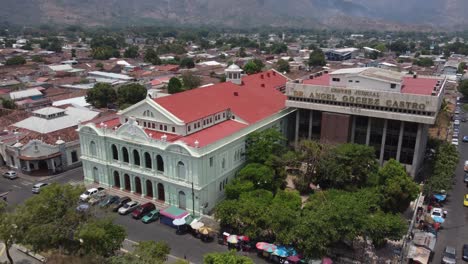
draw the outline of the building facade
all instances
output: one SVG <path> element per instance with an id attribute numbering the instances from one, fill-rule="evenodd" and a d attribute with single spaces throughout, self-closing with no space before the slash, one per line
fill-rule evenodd
<path id="1" fill-rule="evenodd" d="M 287 118 L 292 111 L 285 107 L 286 97 L 280 92 L 285 86 L 287 79 L 275 71 L 242 77 L 234 82 L 221 83 L 155 99 L 148 98 L 118 113 L 117 117 L 98 124 L 90 123 L 80 126 L 79 132 L 82 151 L 83 169 L 86 181 L 120 189 L 201 214 L 211 211 L 217 202 L 223 198 L 225 185 L 230 181 L 244 164 L 245 142 L 247 136 L 252 132 L 273 127 L 285 132 L 287 127 Z"/>
<path id="2" fill-rule="evenodd" d="M 342 143 L 351 142 L 375 147 L 375 153 L 381 165 L 386 161 L 392 158 L 397 160 L 404 164 L 411 175 L 415 175 L 419 169 L 424 156 L 427 140 L 429 125 L 434 124 L 443 99 L 445 79 L 429 76 L 405 75 L 398 72 L 375 68 L 354 68 L 338 70 L 330 73 L 322 72 L 301 82 L 288 83 L 286 89 L 287 100 L 286 106 L 297 108 L 295 123 L 295 144 L 301 139 L 317 139 L 323 142 L 336 143 Z"/>

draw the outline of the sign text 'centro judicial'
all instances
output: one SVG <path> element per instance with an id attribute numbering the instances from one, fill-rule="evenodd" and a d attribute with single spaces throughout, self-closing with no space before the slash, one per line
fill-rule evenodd
<path id="1" fill-rule="evenodd" d="M 293 91 L 293 96 L 300 97 L 305 97 L 320 100 L 341 102 L 354 104 L 358 104 L 380 106 L 385 106 L 395 108 L 418 110 L 424 111 L 426 108 L 426 104 L 422 103 L 398 100 L 386 99 L 380 98 L 380 93 L 376 91 L 355 90 L 351 89 L 341 88 L 330 88 L 330 93 L 318 92 L 309 92 L 311 93 L 300 91 Z"/>

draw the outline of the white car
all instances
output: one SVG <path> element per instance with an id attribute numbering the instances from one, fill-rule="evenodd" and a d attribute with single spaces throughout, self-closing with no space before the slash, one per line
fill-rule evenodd
<path id="1" fill-rule="evenodd" d="M 437 217 L 443 217 L 443 212 L 442 208 L 433 208 L 431 211 L 431 216 L 432 218 Z"/>
<path id="2" fill-rule="evenodd" d="M 79 196 L 81 201 L 86 201 L 92 196 L 100 192 L 103 192 L 104 190 L 104 188 L 100 187 L 96 188 L 92 188 L 88 190 Z"/>
<path id="3" fill-rule="evenodd" d="M 459 145 L 459 142 L 457 138 L 453 138 L 451 144 L 457 146 Z"/>
<path id="4" fill-rule="evenodd" d="M 39 183 L 35 184 L 32 188 L 32 193 L 39 194 L 42 188 L 46 187 L 47 185 L 48 187 L 48 183 Z"/>
<path id="5" fill-rule="evenodd" d="M 18 178 L 16 171 L 8 171 L 4 173 L 3 176 L 4 177 L 11 180 Z"/>
<path id="6" fill-rule="evenodd" d="M 139 203 L 135 201 L 131 201 L 127 203 L 120 208 L 119 207 L 118 213 L 122 215 L 128 214 L 129 213 L 136 209 L 139 205 Z"/>

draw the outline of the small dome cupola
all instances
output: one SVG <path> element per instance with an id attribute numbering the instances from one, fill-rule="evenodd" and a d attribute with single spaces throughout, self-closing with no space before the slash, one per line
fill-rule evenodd
<path id="1" fill-rule="evenodd" d="M 236 64 L 232 64 L 227 68 L 225 69 L 226 79 L 227 82 L 232 82 L 232 83 L 240 85 L 242 82 L 241 78 L 242 74 L 242 69 L 238 66 Z"/>

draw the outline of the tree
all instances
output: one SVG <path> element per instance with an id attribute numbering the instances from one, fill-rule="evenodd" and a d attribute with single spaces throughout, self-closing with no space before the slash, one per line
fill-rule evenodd
<path id="1" fill-rule="evenodd" d="M 4 243 L 6 255 L 8 260 L 10 264 L 13 264 L 14 262 L 11 256 L 10 251 L 11 247 L 19 240 L 19 231 L 16 224 L 15 225 L 16 221 L 22 221 L 16 218 L 15 214 L 11 213 L 5 212 L 5 205 L 0 201 L 0 240 Z"/>
<path id="2" fill-rule="evenodd" d="M 161 63 L 161 61 L 157 53 L 154 49 L 150 48 L 147 48 L 144 54 L 144 61 L 150 63 L 151 63 L 154 65 L 160 65 Z"/>
<path id="3" fill-rule="evenodd" d="M 195 64 L 192 58 L 187 57 L 183 58 L 180 62 L 180 66 L 184 68 L 188 68 L 188 69 L 196 67 L 195 66 Z"/>
<path id="4" fill-rule="evenodd" d="M 237 53 L 236 56 L 237 54 L 237 56 L 242 58 L 247 56 L 246 51 L 245 53 L 245 48 L 243 47 L 241 47 Z"/>
<path id="5" fill-rule="evenodd" d="M 321 49 L 315 49 L 309 56 L 308 65 L 312 67 L 324 66 L 326 65 L 325 56 Z"/>
<path id="6" fill-rule="evenodd" d="M 173 94 L 184 91 L 183 90 L 182 87 L 182 84 L 178 77 L 173 77 L 169 80 L 168 87 L 168 92 L 169 94 Z"/>
<path id="7" fill-rule="evenodd" d="M 231 251 L 229 252 L 217 253 L 213 253 L 205 254 L 203 258 L 203 263 L 206 264 L 254 264 L 253 260 L 245 256 L 242 256 L 238 255 L 235 251 Z"/>
<path id="8" fill-rule="evenodd" d="M 110 84 L 104 83 L 96 83 L 93 88 L 88 90 L 85 98 L 87 102 L 97 108 L 102 108 L 114 103 L 117 101 L 117 95 L 115 91 Z"/>
<path id="9" fill-rule="evenodd" d="M 230 200 L 234 200 L 239 198 L 242 193 L 244 193 L 252 191 L 255 189 L 253 181 L 241 180 L 239 178 L 235 178 L 227 184 L 225 188 L 225 191 L 226 199 Z"/>
<path id="10" fill-rule="evenodd" d="M 258 59 L 255 59 L 250 61 L 245 64 L 243 69 L 245 73 L 249 74 L 253 74 L 261 72 L 264 65 L 262 61 Z"/>
<path id="11" fill-rule="evenodd" d="M 30 245 L 34 251 L 45 251 L 53 249 L 58 249 L 63 252 L 72 253 L 79 251 L 80 244 L 75 235 L 76 231 L 81 225 L 87 221 L 88 215 L 77 212 L 75 208 L 80 195 L 84 191 L 84 187 L 80 186 L 64 185 L 53 183 L 46 187 L 37 195 L 25 201 L 23 205 L 19 206 L 16 211 L 19 221 L 15 222 L 22 235 L 19 242 L 26 245 Z"/>
<path id="12" fill-rule="evenodd" d="M 146 98 L 147 94 L 147 90 L 143 85 L 136 83 L 130 83 L 132 84 L 128 84 L 120 86 L 117 91 L 117 100 L 120 107 L 122 109 L 126 108 L 127 106 L 135 104 Z"/>
<path id="13" fill-rule="evenodd" d="M 434 65 L 434 63 L 432 59 L 430 58 L 421 58 L 414 60 L 413 63 L 419 66 L 424 67 L 429 67 Z"/>
<path id="14" fill-rule="evenodd" d="M 458 163 L 459 157 L 458 151 L 455 146 L 450 144 L 446 142 L 441 142 L 436 149 L 436 153 L 434 159 L 434 163 L 432 171 L 432 175 L 426 180 L 424 187 L 424 191 L 426 196 L 431 196 L 435 193 L 442 191 L 442 190 L 447 191 L 451 189 L 453 185 L 454 172 Z"/>
<path id="15" fill-rule="evenodd" d="M 91 54 L 92 58 L 99 60 L 106 60 L 110 58 L 115 57 L 117 58 L 120 57 L 120 53 L 119 50 L 113 48 L 108 46 L 103 46 L 101 47 L 97 47 L 92 49 Z"/>
<path id="16" fill-rule="evenodd" d="M 281 182 L 276 181 L 275 177 L 275 173 L 273 169 L 265 165 L 257 163 L 249 163 L 243 168 L 239 171 L 238 176 L 240 180 L 249 181 L 253 183 L 256 189 L 263 189 L 275 192 L 280 186 Z"/>
<path id="17" fill-rule="evenodd" d="M 464 97 L 468 97 L 468 80 L 464 80 L 460 81 L 460 82 L 458 86 L 458 90 L 462 93 Z"/>
<path id="18" fill-rule="evenodd" d="M 139 54 L 138 50 L 139 52 L 138 46 L 133 46 L 133 45 L 131 46 L 126 49 L 125 49 L 124 53 L 124 57 L 127 58 L 137 58 Z"/>
<path id="19" fill-rule="evenodd" d="M 375 151 L 373 147 L 363 145 L 346 143 L 338 146 L 331 150 L 329 155 L 319 164 L 318 182 L 321 186 L 326 187 L 341 188 L 350 189 L 364 186 L 370 182 L 375 182 L 375 175 L 378 170 L 378 164 L 375 158 Z"/>
<path id="20" fill-rule="evenodd" d="M 282 244 L 291 244 L 297 241 L 294 235 L 294 229 L 297 225 L 301 212 L 301 207 L 302 203 L 300 195 L 297 191 L 285 190 L 279 190 L 275 195 L 267 211 L 269 214 L 269 222 L 267 225 L 273 234 L 270 235 L 274 236 L 275 241 Z"/>
<path id="21" fill-rule="evenodd" d="M 397 161 L 391 158 L 378 172 L 380 184 L 381 182 L 380 190 L 383 196 L 382 205 L 382 209 L 389 212 L 404 212 L 408 207 L 411 201 L 413 201 L 417 196 L 419 192 L 419 187 L 408 175 L 405 168 Z"/>
<path id="22" fill-rule="evenodd" d="M 182 81 L 183 85 L 184 88 L 189 90 L 190 89 L 196 88 L 200 86 L 201 84 L 201 78 L 192 74 L 191 72 L 184 72 L 181 77 L 182 77 Z"/>
<path id="23" fill-rule="evenodd" d="M 289 73 L 290 71 L 290 67 L 288 62 L 284 60 L 280 59 L 279 59 L 277 63 L 276 68 L 279 72 L 283 73 L 286 72 L 284 73 Z"/>
<path id="24" fill-rule="evenodd" d="M 114 252 L 120 249 L 124 240 L 126 236 L 126 232 L 124 227 L 114 224 L 111 219 L 101 219 L 93 220 L 84 224 L 80 226 L 76 233 L 76 237 L 81 240 L 83 252 L 88 255 L 109 256 L 114 254 Z"/>
<path id="25" fill-rule="evenodd" d="M 285 152 L 285 148 L 286 138 L 276 129 L 271 128 L 266 130 L 254 132 L 249 135 L 247 139 L 246 146 L 247 161 L 250 163 L 258 163 L 262 164 L 272 159 L 272 156 L 281 156 Z"/>
<path id="26" fill-rule="evenodd" d="M 57 53 L 63 52 L 62 51 L 62 42 L 57 38 L 52 38 L 51 40 L 50 38 L 49 44 L 47 48 L 47 50 L 56 52 Z"/>
<path id="27" fill-rule="evenodd" d="M 401 40 L 396 40 L 398 41 L 393 42 L 389 45 L 389 49 L 392 51 L 398 53 L 396 54 L 401 54 L 406 52 L 409 48 L 406 42 Z"/>
<path id="28" fill-rule="evenodd" d="M 95 66 L 100 69 L 102 70 L 104 67 L 103 63 L 99 62 L 97 62 Z"/>
<path id="29" fill-rule="evenodd" d="M 43 58 L 41 56 L 37 55 L 32 55 L 34 56 L 31 56 L 32 61 L 34 62 L 41 63 L 39 62 L 44 62 Z"/>
<path id="30" fill-rule="evenodd" d="M 5 65 L 9 66 L 12 65 L 22 65 L 26 63 L 26 61 L 24 57 L 20 56 L 15 56 L 13 57 L 12 57 L 6 60 Z"/>
<path id="31" fill-rule="evenodd" d="M 20 48 L 24 50 L 29 50 L 29 51 L 33 50 L 31 43 L 31 42 L 28 41 L 23 47 Z"/>
<path id="32" fill-rule="evenodd" d="M 165 242 L 145 241 L 141 241 L 135 248 L 134 255 L 138 256 L 140 262 L 138 263 L 144 264 L 163 263 L 167 260 L 167 256 L 170 252 L 170 248 Z"/>
<path id="33" fill-rule="evenodd" d="M 76 49 L 71 49 L 71 56 L 72 58 L 76 58 Z"/>
<path id="34" fill-rule="evenodd" d="M 459 67 L 458 65 L 457 73 L 460 74 L 464 74 L 464 73 L 466 66 L 466 62 L 460 62 Z"/>
<path id="35" fill-rule="evenodd" d="M 365 234 L 373 241 L 374 245 L 379 246 L 383 246 L 386 240 L 392 240 L 396 241 L 400 240 L 407 230 L 406 225 L 406 220 L 402 216 L 397 214 L 384 213 L 381 211 L 379 211 L 372 215 L 371 215 L 366 223 L 366 229 Z"/>
<path id="36" fill-rule="evenodd" d="M 2 107 L 8 109 L 15 109 L 16 107 L 16 105 L 14 101 L 10 99 L 2 99 Z"/>

